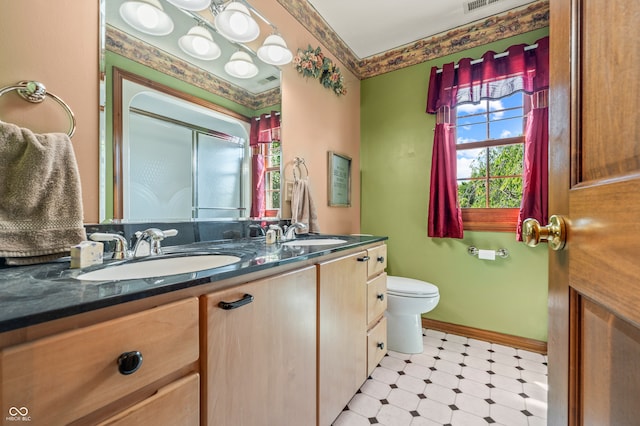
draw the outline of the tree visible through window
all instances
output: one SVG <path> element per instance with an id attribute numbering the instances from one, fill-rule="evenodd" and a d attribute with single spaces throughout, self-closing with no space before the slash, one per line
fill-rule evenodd
<path id="1" fill-rule="evenodd" d="M 267 216 L 277 216 L 280 208 L 281 180 L 281 142 L 264 143 L 260 144 L 260 148 L 264 159 L 265 167 L 265 196 L 266 212 Z"/>
<path id="2" fill-rule="evenodd" d="M 495 100 L 483 100 L 477 104 L 464 104 L 456 106 L 456 133 L 458 198 L 463 212 L 463 221 L 466 229 L 473 229 L 474 222 L 487 222 L 478 216 L 495 213 L 480 209 L 514 209 L 500 212 L 510 217 L 517 217 L 517 210 L 521 205 L 523 178 L 524 133 L 526 118 L 526 100 L 528 95 L 518 92 L 509 96 Z"/>

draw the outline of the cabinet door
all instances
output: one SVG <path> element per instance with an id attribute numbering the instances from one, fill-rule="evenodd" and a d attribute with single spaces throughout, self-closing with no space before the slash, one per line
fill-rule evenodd
<path id="1" fill-rule="evenodd" d="M 304 269 L 254 282 L 207 295 L 202 299 L 206 309 L 205 352 L 202 356 L 205 360 L 203 406 L 209 426 L 315 425 L 316 332 L 316 274 L 314 266 Z M 229 303 L 241 300 L 236 308 L 223 309 L 220 302 Z"/>
<path id="2" fill-rule="evenodd" d="M 366 379 L 367 375 L 367 299 L 366 280 L 367 272 L 366 251 L 319 264 L 319 301 L 318 343 L 319 347 L 318 404 L 319 426 L 328 426 L 340 413 L 344 407 Z"/>

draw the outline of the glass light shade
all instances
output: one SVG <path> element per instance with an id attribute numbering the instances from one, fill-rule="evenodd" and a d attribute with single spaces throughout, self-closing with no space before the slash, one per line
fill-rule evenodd
<path id="1" fill-rule="evenodd" d="M 169 34 L 173 31 L 174 24 L 170 17 L 165 13 L 162 6 L 158 0 L 141 0 L 137 1 L 128 1 L 123 3 L 119 10 L 120 15 L 127 24 L 139 31 L 150 35 L 161 36 Z"/>
<path id="2" fill-rule="evenodd" d="M 218 58 L 221 54 L 221 50 L 218 45 L 214 42 L 211 34 L 207 29 L 200 26 L 194 26 L 189 30 L 187 34 L 180 37 L 178 42 L 179 46 L 184 52 L 193 57 L 204 60 L 213 60 Z"/>
<path id="3" fill-rule="evenodd" d="M 265 63 L 273 65 L 283 65 L 291 62 L 293 57 L 292 53 L 288 48 L 284 40 L 280 35 L 272 34 L 267 37 L 261 47 L 257 51 L 257 56 Z"/>
<path id="4" fill-rule="evenodd" d="M 223 36 L 232 41 L 244 43 L 255 40 L 259 34 L 259 27 L 257 23 L 250 13 L 246 6 L 237 2 L 232 2 L 226 6 L 226 8 L 216 16 L 214 21 L 216 28 Z"/>
<path id="5" fill-rule="evenodd" d="M 247 52 L 239 51 L 232 55 L 229 61 L 225 65 L 224 69 L 228 74 L 237 78 L 246 79 L 254 77 L 258 73 L 258 69 Z"/>
<path id="6" fill-rule="evenodd" d="M 200 11 L 208 8 L 211 4 L 211 0 L 166 0 L 170 3 L 179 8 L 192 11 Z"/>

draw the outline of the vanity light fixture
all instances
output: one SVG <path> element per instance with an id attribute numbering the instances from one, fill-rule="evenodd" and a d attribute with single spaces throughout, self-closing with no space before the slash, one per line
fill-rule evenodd
<path id="1" fill-rule="evenodd" d="M 212 0 L 166 0 L 170 3 L 180 8 L 185 10 L 196 11 L 201 11 L 208 8 L 211 4 Z"/>
<path id="2" fill-rule="evenodd" d="M 288 48 L 283 38 L 278 34 L 270 34 L 265 40 L 262 45 L 257 51 L 257 56 L 265 63 L 273 65 L 284 65 L 292 61 L 293 56 L 291 51 Z"/>
<path id="3" fill-rule="evenodd" d="M 242 79 L 246 79 L 254 77 L 258 72 L 258 67 L 253 62 L 249 54 L 243 51 L 236 51 L 231 57 L 224 67 L 225 71 L 231 76 Z"/>
<path id="4" fill-rule="evenodd" d="M 202 26 L 198 25 L 191 28 L 186 35 L 183 35 L 178 42 L 179 46 L 184 52 L 193 57 L 204 60 L 213 60 L 218 58 L 221 54 L 221 48 L 214 42 L 212 34 L 208 30 Z"/>
<path id="5" fill-rule="evenodd" d="M 150 35 L 159 36 L 170 34 L 173 30 L 174 24 L 170 17 L 165 12 L 159 0 L 138 0 L 136 1 L 126 1 L 120 7 L 119 12 L 124 21 L 129 25 L 139 31 Z"/>
<path id="6" fill-rule="evenodd" d="M 235 1 L 233 1 L 226 6 L 223 10 L 216 15 L 214 21 L 217 31 L 229 40 L 242 43 L 253 41 L 259 36 L 260 29 L 257 23 L 245 5 Z"/>

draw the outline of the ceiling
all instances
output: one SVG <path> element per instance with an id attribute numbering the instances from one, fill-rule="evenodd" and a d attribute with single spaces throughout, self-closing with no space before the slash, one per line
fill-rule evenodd
<path id="1" fill-rule="evenodd" d="M 316 10 L 333 30 L 352 51 L 360 59 L 379 54 L 396 48 L 488 17 L 533 2 L 534 0 L 401 0 L 395 2 L 376 0 L 307 0 Z M 469 4 L 472 11 L 466 12 L 465 4 Z"/>

